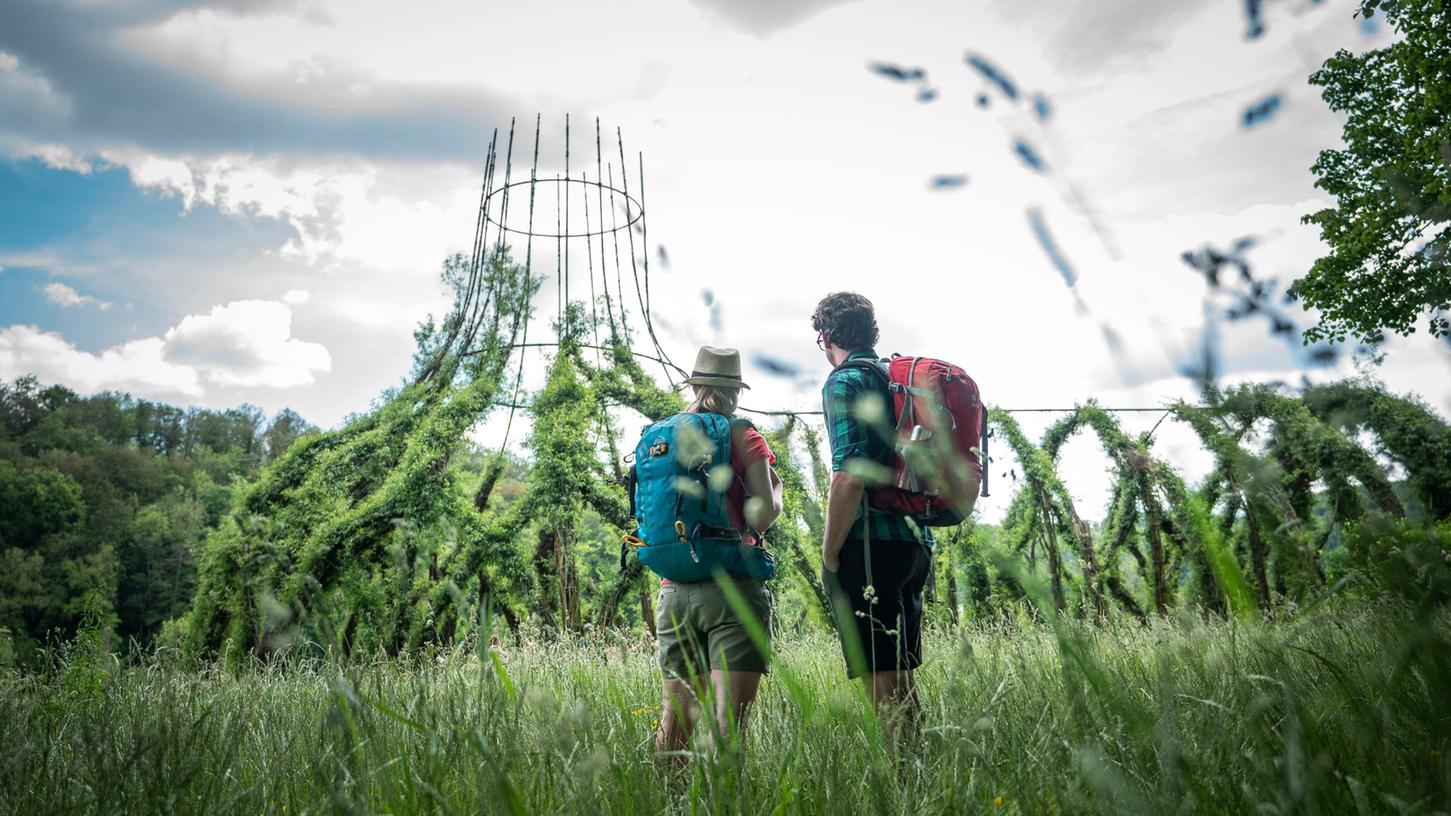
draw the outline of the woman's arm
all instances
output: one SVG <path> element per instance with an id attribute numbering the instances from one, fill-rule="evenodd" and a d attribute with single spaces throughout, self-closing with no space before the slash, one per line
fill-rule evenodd
<path id="1" fill-rule="evenodd" d="M 744 481 L 747 498 L 744 505 L 744 515 L 747 525 L 753 530 L 764 531 L 775 521 L 782 511 L 782 483 L 766 458 L 751 465 L 747 470 Z"/>

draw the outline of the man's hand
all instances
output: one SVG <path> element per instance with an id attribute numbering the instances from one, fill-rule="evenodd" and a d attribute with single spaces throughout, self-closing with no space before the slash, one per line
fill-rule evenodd
<path id="1" fill-rule="evenodd" d="M 839 553 L 829 553 L 823 545 L 822 556 L 823 567 L 827 572 L 835 573 L 839 571 L 840 564 L 839 559 Z"/>

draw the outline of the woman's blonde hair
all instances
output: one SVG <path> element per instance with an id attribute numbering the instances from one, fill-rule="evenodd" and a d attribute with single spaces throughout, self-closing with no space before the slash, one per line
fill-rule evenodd
<path id="1" fill-rule="evenodd" d="M 694 392 L 694 398 L 687 410 L 696 413 L 713 413 L 728 416 L 733 416 L 736 410 L 739 397 L 740 389 L 736 388 L 702 385 L 691 385 Z"/>

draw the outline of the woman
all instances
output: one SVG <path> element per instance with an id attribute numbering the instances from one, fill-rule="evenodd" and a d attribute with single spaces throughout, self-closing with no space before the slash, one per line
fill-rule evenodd
<path id="1" fill-rule="evenodd" d="M 717 582 L 679 583 L 662 580 L 656 624 L 663 678 L 663 706 L 656 748 L 661 751 L 683 751 L 700 716 L 708 687 L 715 692 L 715 724 L 719 734 L 725 735 L 734 721 L 743 736 L 747 714 L 767 670 L 766 659 L 741 617 L 734 610 Z M 761 535 L 781 513 L 782 484 L 771 466 L 775 459 L 764 437 L 744 419 L 731 421 L 731 468 L 734 477 L 726 494 L 727 516 L 749 546 L 763 546 Z M 733 417 L 743 387 L 739 351 L 705 346 L 700 349 L 692 376 L 685 380 L 694 393 L 688 411 Z M 745 598 L 761 628 L 766 629 L 771 600 L 763 580 L 733 576 L 735 589 Z"/>

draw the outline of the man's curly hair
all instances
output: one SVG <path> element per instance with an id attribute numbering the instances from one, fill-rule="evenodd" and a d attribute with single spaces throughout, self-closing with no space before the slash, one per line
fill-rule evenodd
<path id="1" fill-rule="evenodd" d="M 850 350 L 874 348 L 880 336 L 872 303 L 864 296 L 849 292 L 836 292 L 828 295 L 819 302 L 812 316 L 812 327 L 820 332 L 825 332 L 826 339 L 838 347 Z"/>

